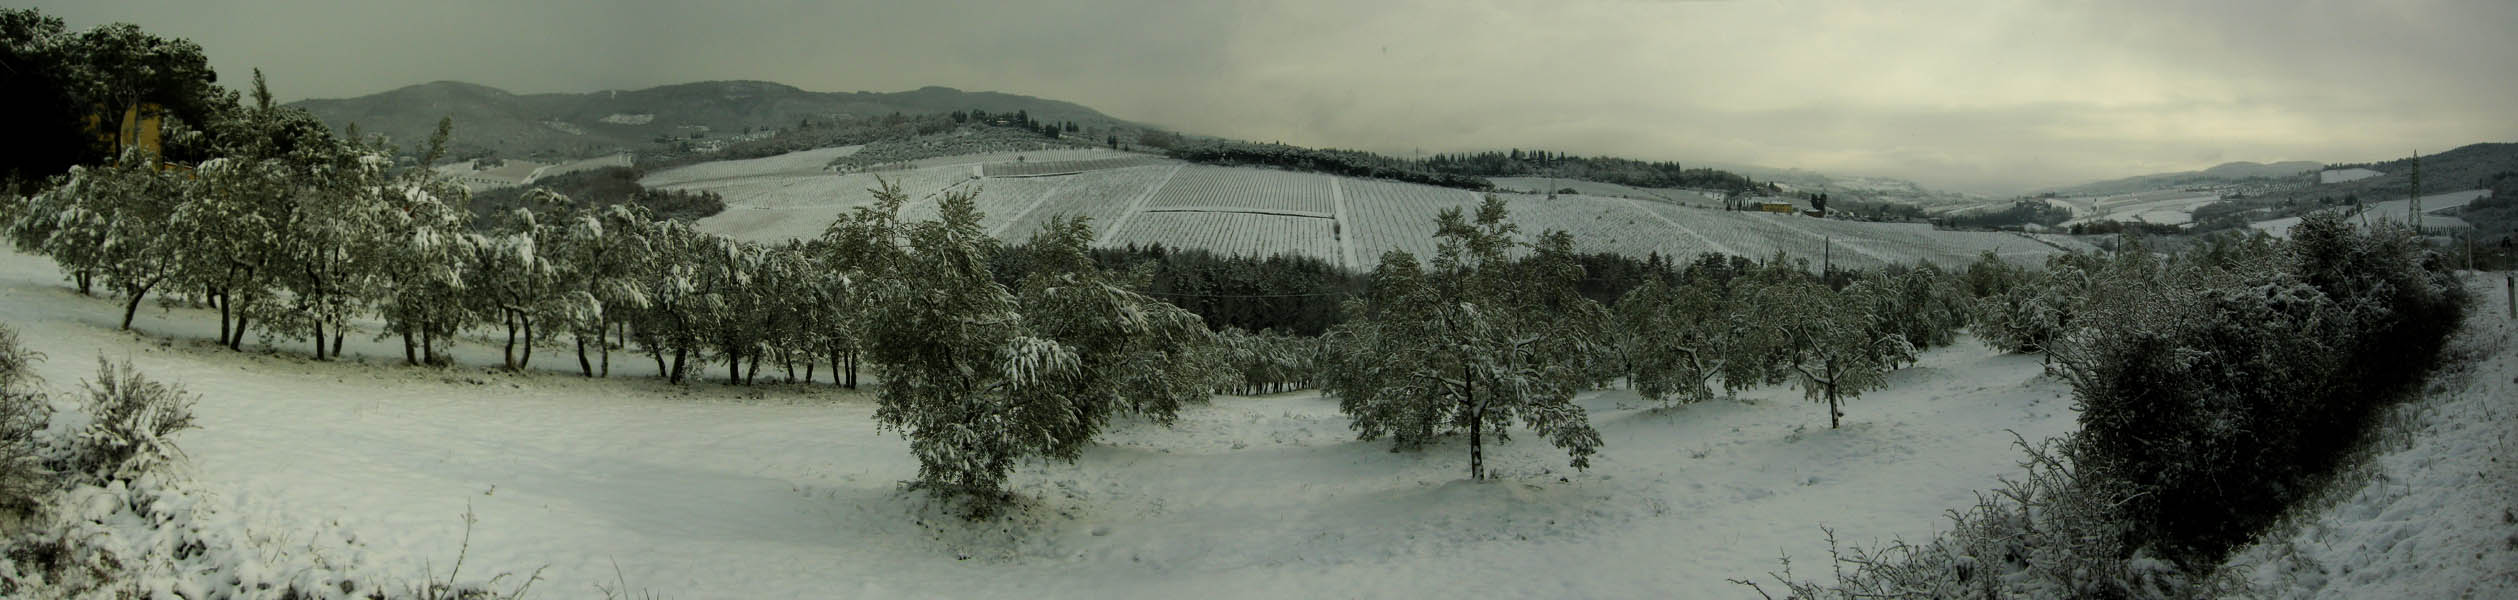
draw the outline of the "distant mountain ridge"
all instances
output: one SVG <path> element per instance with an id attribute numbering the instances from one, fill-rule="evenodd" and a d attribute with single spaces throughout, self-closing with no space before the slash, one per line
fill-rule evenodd
<path id="1" fill-rule="evenodd" d="M 2220 164 L 2205 170 L 2150 174 L 2080 184 L 2044 190 L 2064 195 L 2093 195 L 2134 192 L 2191 185 L 2227 183 L 2250 179 L 2292 177 L 2319 170 L 2325 167 L 2324 163 L 2309 161 L 2289 161 L 2270 163 L 2240 161 Z"/>
<path id="2" fill-rule="evenodd" d="M 308 110 L 337 131 L 355 123 L 363 134 L 383 133 L 406 148 L 426 139 L 442 116 L 455 119 L 452 146 L 459 155 L 491 151 L 502 157 L 544 159 L 576 158 L 656 147 L 670 139 L 724 140 L 753 131 L 795 127 L 807 120 L 822 122 L 894 114 L 935 114 L 974 109 L 995 113 L 1025 112 L 1040 122 L 1074 121 L 1081 126 L 1137 126 L 1074 103 L 996 92 L 969 92 L 935 85 L 905 92 L 813 92 L 778 83 L 759 81 L 707 81 L 639 89 L 573 93 L 517 94 L 489 86 L 455 81 L 437 81 L 354 98 L 302 100 L 288 104 Z"/>

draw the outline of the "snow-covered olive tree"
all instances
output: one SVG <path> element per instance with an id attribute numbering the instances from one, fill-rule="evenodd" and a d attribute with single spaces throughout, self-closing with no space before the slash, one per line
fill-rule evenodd
<path id="1" fill-rule="evenodd" d="M 384 238 L 375 228 L 387 208 L 385 200 L 388 159 L 361 141 L 353 140 L 331 144 L 309 165 L 310 175 L 282 200 L 293 206 L 271 243 L 270 273 L 287 292 L 286 302 L 260 305 L 266 335 L 311 339 L 317 361 L 337 353 L 350 319 L 366 312 L 375 276 L 380 273 L 367 246 Z"/>
<path id="2" fill-rule="evenodd" d="M 465 299 L 469 292 L 463 273 L 471 253 L 463 232 L 469 212 L 464 207 L 470 197 L 463 187 L 433 173 L 429 167 L 443 153 L 450 123 L 443 120 L 420 164 L 387 183 L 367 250 L 374 277 L 371 304 L 386 326 L 377 337 L 399 336 L 408 364 L 437 364 L 443 360 L 437 350 L 439 341 L 451 341 L 459 330 L 473 320 Z"/>
<path id="3" fill-rule="evenodd" d="M 1066 440 L 1091 429 L 1084 400 L 1071 394 L 1082 375 L 1082 361 L 1073 350 L 1028 331 L 1014 295 L 989 274 L 987 255 L 996 244 L 981 229 L 969 195 L 954 191 L 943 198 L 941 220 L 903 226 L 902 235 L 878 231 L 870 240 L 907 239 L 900 268 L 869 282 L 876 287 L 873 317 L 878 323 L 867 332 L 868 357 L 883 373 L 876 418 L 884 428 L 904 433 L 921 468 L 913 487 L 946 498 L 967 501 L 968 516 L 988 517 L 1011 500 L 1002 485 L 1016 461 L 1074 447 Z M 878 192 L 878 206 L 896 211 L 902 201 L 896 188 L 887 185 Z"/>
<path id="4" fill-rule="evenodd" d="M 1823 401 L 1828 405 L 1831 429 L 1840 426 L 1843 400 L 1886 386 L 1886 377 L 1900 361 L 1911 361 L 1916 351 L 1902 335 L 1879 329 L 1873 313 L 1879 295 L 1894 293 L 1874 279 L 1858 282 L 1842 291 L 1829 291 L 1824 285 L 1808 279 L 1786 278 L 1760 284 L 1748 293 L 1748 302 L 1757 309 L 1761 326 L 1755 329 L 1759 355 L 1779 358 L 1779 365 L 1811 401 Z"/>
<path id="5" fill-rule="evenodd" d="M 25 200 L 19 210 L 19 216 L 9 224 L 8 233 L 14 245 L 22 251 L 48 256 L 62 269 L 81 294 L 92 294 L 96 275 L 106 260 L 105 247 L 111 234 L 112 220 L 83 189 L 97 187 L 104 177 L 93 173 L 97 167 L 75 167 L 55 185 Z"/>
<path id="6" fill-rule="evenodd" d="M 1692 403 L 1712 399 L 1717 394 L 1713 381 L 1720 377 L 1723 392 L 1735 391 L 1756 383 L 1759 375 L 1747 347 L 1754 323 L 1748 313 L 1722 297 L 1718 282 L 1699 276 L 1679 285 L 1655 278 L 1621 296 L 1615 310 L 1629 380 L 1641 397 L 1667 405 Z"/>
<path id="7" fill-rule="evenodd" d="M 274 225 L 284 214 L 276 199 L 286 197 L 293 177 L 282 160 L 230 155 L 205 161 L 193 171 L 195 192 L 178 208 L 168 227 L 185 242 L 177 288 L 218 307 L 220 314 L 220 343 L 239 350 L 250 322 L 245 309 L 276 294 L 269 249 L 278 238 Z"/>
<path id="8" fill-rule="evenodd" d="M 554 328 L 567 329 L 591 311 L 594 300 L 590 294 L 561 285 L 565 280 L 564 266 L 553 260 L 561 231 L 544 223 L 539 213 L 565 217 L 568 197 L 538 189 L 525 194 L 527 208 L 519 208 L 505 215 L 488 233 L 468 235 L 467 245 L 472 252 L 466 262 L 467 285 L 473 313 L 487 319 L 494 319 L 507 331 L 503 362 L 508 369 L 529 368 L 534 345 Z"/>
<path id="9" fill-rule="evenodd" d="M 627 316 L 648 307 L 648 295 L 638 276 L 644 264 L 656 258 L 646 237 L 653 224 L 642 208 L 626 205 L 615 205 L 577 215 L 568 222 L 558 254 L 568 267 L 565 286 L 593 301 L 582 307 L 592 312 L 569 319 L 581 372 L 586 377 L 608 376 L 612 342 L 609 336 L 627 325 Z M 590 361 L 586 353 L 589 336 L 595 344 L 600 361 Z"/>
<path id="10" fill-rule="evenodd" d="M 634 274 L 636 284 L 647 302 L 644 309 L 636 311 L 632 317 L 630 339 L 640 345 L 654 360 L 659 373 L 675 384 L 682 382 L 687 374 L 687 362 L 693 355 L 703 351 L 698 294 L 696 255 L 708 241 L 708 235 L 694 230 L 685 222 L 670 220 L 653 221 L 643 237 L 652 259 L 641 264 Z"/>
<path id="11" fill-rule="evenodd" d="M 904 433 L 921 468 L 913 487 L 963 504 L 969 518 L 990 516 L 1013 500 L 1003 485 L 1014 464 L 1025 459 L 1073 460 L 1106 420 L 1120 411 L 1131 411 L 1168 422 L 1181 403 L 1210 390 L 1216 379 L 1212 337 L 1195 316 L 1132 291 L 1083 257 L 1091 235 L 1081 221 L 1061 221 L 1041 238 L 1056 265 L 1037 269 L 1018 294 L 996 280 L 988 268 L 997 244 L 980 226 L 972 192 L 950 191 L 939 200 L 940 220 L 903 225 L 895 217 L 904 197 L 888 182 L 876 191 L 877 203 L 832 226 L 836 256 L 855 258 L 868 299 L 867 357 L 882 375 L 876 417 L 883 428 Z"/>
<path id="12" fill-rule="evenodd" d="M 1142 274 L 1116 274 L 1100 268 L 1088 254 L 1094 235 L 1085 218 L 1064 216 L 1054 218 L 1030 240 L 1034 263 L 1017 294 L 1028 327 L 1035 333 L 1071 349 L 1078 357 L 1080 370 L 1070 393 L 1082 401 L 1089 417 L 1087 431 L 1061 441 L 1075 445 L 1088 441 L 1102 419 L 1122 411 L 1145 416 L 1158 423 L 1171 423 L 1182 404 L 1203 399 L 1227 376 L 1221 345 L 1199 316 L 1136 291 L 1144 285 Z M 1073 448 L 1061 448 L 1051 454 L 1072 459 Z"/>
<path id="13" fill-rule="evenodd" d="M 1336 397 L 1363 440 L 1391 437 L 1399 448 L 1417 448 L 1450 431 L 1468 432 L 1471 479 L 1487 478 L 1482 451 L 1488 430 L 1505 440 L 1511 425 L 1524 424 L 1570 454 L 1572 466 L 1583 469 L 1603 442 L 1572 397 L 1589 382 L 1593 341 L 1577 335 L 1587 328 L 1562 326 L 1556 312 L 1541 308 L 1556 300 L 1548 290 L 1572 290 L 1581 270 L 1545 269 L 1522 273 L 1510 268 L 1509 253 L 1518 245 L 1502 199 L 1489 196 L 1472 219 L 1454 208 L 1437 216 L 1439 251 L 1426 269 L 1404 251 L 1385 254 L 1372 277 L 1372 294 L 1349 305 L 1350 321 L 1330 330 L 1323 366 L 1324 393 Z"/>

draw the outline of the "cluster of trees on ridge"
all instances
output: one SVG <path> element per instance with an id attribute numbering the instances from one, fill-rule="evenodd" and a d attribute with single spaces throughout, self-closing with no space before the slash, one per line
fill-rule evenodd
<path id="1" fill-rule="evenodd" d="M 1492 190 L 1493 184 L 1480 176 L 1434 171 L 1417 162 L 1357 150 L 1318 149 L 1280 144 L 1265 144 L 1225 140 L 1197 140 L 1170 145 L 1168 152 L 1170 157 L 1193 162 L 1228 165 L 1257 165 L 1346 176 L 1375 178 L 1473 190 Z"/>
<path id="2" fill-rule="evenodd" d="M 1760 184 L 1745 176 L 1711 168 L 1687 168 L 1676 162 L 1638 160 L 1614 157 L 1583 157 L 1548 151 L 1511 149 L 1507 151 L 1430 155 L 1416 162 L 1422 169 L 1437 173 L 1478 177 L 1548 176 L 1596 181 L 1644 188 L 1688 188 L 1732 191 L 1760 188 Z"/>
<path id="3" fill-rule="evenodd" d="M 718 214 L 725 209 L 723 196 L 711 191 L 665 190 L 648 189 L 638 183 L 645 170 L 629 167 L 606 167 L 539 179 L 529 185 L 485 190 L 474 195 L 469 206 L 476 223 L 484 223 L 524 205 L 525 198 L 535 190 L 545 190 L 572 199 L 577 206 L 591 208 L 622 204 L 637 205 L 656 218 L 691 221 Z"/>

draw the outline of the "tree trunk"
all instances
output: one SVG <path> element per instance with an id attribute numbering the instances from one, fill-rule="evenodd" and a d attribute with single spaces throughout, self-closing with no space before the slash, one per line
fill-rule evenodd
<path id="1" fill-rule="evenodd" d="M 738 385 L 742 384 L 741 363 L 742 363 L 740 350 L 729 347 L 727 353 L 729 379 L 727 383 L 731 385 Z"/>
<path id="2" fill-rule="evenodd" d="M 658 376 L 661 378 L 670 376 L 670 374 L 666 367 L 666 363 L 663 354 L 663 348 L 651 348 L 649 352 L 653 358 L 657 368 Z"/>
<path id="3" fill-rule="evenodd" d="M 858 368 L 857 351 L 853 348 L 845 351 L 846 360 L 846 379 L 845 388 L 853 390 L 858 388 Z"/>
<path id="4" fill-rule="evenodd" d="M 322 361 L 326 359 L 325 347 L 326 339 L 324 325 L 320 319 L 317 319 L 314 324 L 315 331 L 313 337 L 315 360 Z"/>
<path id="5" fill-rule="evenodd" d="M 1471 410 L 1470 447 L 1471 462 L 1470 467 L 1472 480 L 1483 481 L 1486 477 L 1483 468 L 1482 437 L 1484 405 L 1477 403 L 1470 372 L 1464 367 L 1463 387 L 1466 400 Z"/>
<path id="6" fill-rule="evenodd" d="M 607 322 L 597 327 L 597 338 L 600 354 L 600 377 L 608 378 L 609 368 L 609 356 L 611 348 L 611 344 L 607 334 L 613 329 Z"/>
<path id="7" fill-rule="evenodd" d="M 512 312 L 503 310 L 503 321 L 507 331 L 506 341 L 503 352 L 503 363 L 506 369 L 512 371 L 517 370 L 517 363 L 515 357 L 516 319 Z"/>
<path id="8" fill-rule="evenodd" d="M 1831 430 L 1839 427 L 1842 414 L 1839 403 L 1837 387 L 1835 383 L 1831 382 L 1825 385 L 1830 417 Z"/>
<path id="9" fill-rule="evenodd" d="M 804 382 L 809 384 L 815 381 L 815 368 L 819 364 L 809 359 L 804 361 L 805 369 L 805 373 Z"/>
<path id="10" fill-rule="evenodd" d="M 682 383 L 685 373 L 685 361 L 687 354 L 687 349 L 678 347 L 675 350 L 669 382 L 677 384 Z"/>
<path id="11" fill-rule="evenodd" d="M 749 362 L 744 380 L 745 385 L 750 385 L 756 382 L 759 367 L 761 360 L 760 352 L 756 351 L 749 354 L 747 358 Z"/>
<path id="12" fill-rule="evenodd" d="M 336 323 L 333 329 L 333 336 L 331 352 L 336 359 L 341 357 L 343 353 L 344 342 L 347 326 L 346 319 L 344 322 Z"/>
<path id="13" fill-rule="evenodd" d="M 593 378 L 594 374 L 592 365 L 587 356 L 585 350 L 585 340 L 582 330 L 574 334 L 577 358 L 581 366 L 581 370 L 585 378 Z"/>
<path id="14" fill-rule="evenodd" d="M 249 330 L 249 316 L 241 307 L 236 316 L 236 326 L 234 334 L 227 343 L 232 351 L 241 351 L 241 343 L 243 338 Z M 246 308 L 250 308 L 250 300 L 247 301 Z"/>
<path id="15" fill-rule="evenodd" d="M 130 329 L 137 307 L 142 301 L 146 294 L 154 284 L 136 287 L 131 293 L 131 297 L 126 304 L 126 309 L 121 324 L 121 329 L 126 331 Z"/>
<path id="16" fill-rule="evenodd" d="M 533 353 L 535 340 L 532 319 L 520 316 L 519 320 L 523 326 L 522 355 L 517 367 L 520 371 L 529 367 Z"/>
<path id="17" fill-rule="evenodd" d="M 420 334 L 422 350 L 421 354 L 423 363 L 432 365 L 437 363 L 437 356 L 433 349 L 434 338 L 432 333 L 424 330 Z"/>
<path id="18" fill-rule="evenodd" d="M 218 340 L 222 345 L 227 343 L 231 334 L 231 320 L 230 307 L 224 291 L 211 293 L 211 299 L 218 307 L 220 311 L 220 336 Z"/>
<path id="19" fill-rule="evenodd" d="M 405 352 L 406 358 L 406 364 L 415 366 L 419 364 L 414 354 L 415 349 L 412 335 L 406 326 L 401 335 L 402 346 Z"/>

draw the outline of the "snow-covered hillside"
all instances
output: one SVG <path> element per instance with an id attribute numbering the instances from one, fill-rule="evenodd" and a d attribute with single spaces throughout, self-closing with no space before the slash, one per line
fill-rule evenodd
<path id="1" fill-rule="evenodd" d="M 1734 400 L 1660 411 L 1635 408 L 1631 391 L 1589 392 L 1580 398 L 1608 443 L 1588 472 L 1566 470 L 1561 453 L 1527 435 L 1487 450 L 1498 482 L 1465 482 L 1463 448 L 1456 440 L 1408 454 L 1356 440 L 1333 402 L 1311 393 L 1219 398 L 1184 410 L 1177 428 L 1121 421 L 1074 464 L 1027 465 L 1011 487 L 1036 501 L 1006 522 L 968 525 L 896 486 L 917 470 L 899 436 L 874 430 L 870 397 L 821 385 L 735 389 L 706 383 L 679 388 L 641 377 L 588 380 L 560 373 L 494 374 L 495 349 L 480 342 L 457 351 L 465 367 L 439 370 L 398 367 L 399 349 L 350 335 L 349 362 L 312 363 L 299 354 L 233 353 L 210 348 L 215 319 L 199 309 L 143 310 L 135 335 L 114 331 L 115 301 L 72 294 L 48 260 L 0 251 L 0 316 L 49 358 L 39 371 L 56 388 L 74 387 L 98 355 L 131 360 L 146 373 L 200 392 L 199 428 L 178 438 L 222 517 L 210 523 L 294 544 L 325 531 L 333 561 L 356 561 L 417 578 L 427 564 L 442 572 L 461 547 L 464 511 L 476 513 L 465 573 L 543 573 L 534 598 L 593 598 L 620 573 L 630 586 L 677 598 L 896 597 L 1730 597 L 1742 592 L 1723 579 L 1766 573 L 1779 553 L 1811 565 L 1825 558 L 1822 524 L 1849 542 L 1925 537 L 1944 522 L 1940 515 L 2016 469 L 2009 430 L 2039 440 L 2073 426 L 2066 385 L 2045 377 L 2036 357 L 2001 355 L 1969 340 L 1933 353 L 1850 405 L 1845 429 L 1828 431 L 1823 410 L 1789 389 L 1757 388 Z M 636 376 L 641 359 L 618 357 L 616 369 Z"/>
<path id="2" fill-rule="evenodd" d="M 2425 228 L 2438 228 L 2457 229 L 2471 227 L 2459 219 L 2434 213 L 2447 212 L 2464 207 L 2477 199 L 2490 197 L 2491 191 L 2478 189 L 2422 196 L 2422 207 Z M 2394 200 L 2367 204 L 2362 210 L 2372 222 L 2394 222 L 2402 225 L 2409 217 L 2411 200 Z M 2298 216 L 2250 223 L 2249 227 L 2286 238 L 2290 229 L 2302 220 Z M 2329 210 L 2345 210 L 2338 208 Z"/>
<path id="3" fill-rule="evenodd" d="M 2363 168 L 2349 168 L 2345 169 L 2334 169 L 2324 170 L 2319 173 L 2319 183 L 2328 184 L 2350 182 L 2382 175 L 2379 171 Z"/>
<path id="4" fill-rule="evenodd" d="M 2270 598 L 2518 598 L 2518 405 L 2518 354 L 2511 351 L 2518 324 L 2510 318 L 2505 273 L 2469 274 L 2469 286 L 2478 293 L 2475 312 L 2450 352 L 2472 360 L 2453 364 L 2434 379 L 2426 396 L 2398 409 L 2397 428 L 2370 462 L 2347 471 L 2341 490 L 2232 558 L 2230 566 Z"/>
<path id="5" fill-rule="evenodd" d="M 793 168 L 814 161 L 779 157 L 707 163 L 651 175 L 644 183 L 668 189 L 710 191 L 724 195 L 726 211 L 701 221 L 699 228 L 745 240 L 769 242 L 819 235 L 833 219 L 868 201 L 877 176 L 900 183 L 913 199 L 902 216 L 917 220 L 933 214 L 935 196 L 950 188 L 970 186 L 993 234 L 1003 241 L 1023 241 L 1055 214 L 1086 214 L 1103 230 L 1102 244 L 1156 244 L 1231 253 L 1284 252 L 1322 257 L 1363 271 L 1387 250 L 1430 253 L 1433 218 L 1441 209 L 1475 206 L 1473 191 L 1273 169 L 1195 165 L 1098 149 L 1037 153 L 1029 160 L 1096 161 L 1131 158 L 1081 172 L 1039 175 L 1021 169 L 1018 177 L 982 176 L 1012 155 L 978 155 L 929 159 L 910 169 L 847 174 Z M 1559 195 L 1502 193 L 1525 236 L 1553 229 L 1573 233 L 1579 250 L 1679 257 L 1715 252 L 1765 259 L 1779 251 L 1815 264 L 1827 260 L 1859 268 L 1926 261 L 1953 264 L 1972 261 L 1988 249 L 2014 262 L 2033 263 L 2068 249 L 2087 250 L 2090 246 L 2068 237 L 1937 230 L 1915 224 L 1873 223 L 1725 211 L 1695 191 L 1646 189 L 1572 180 L 1502 178 L 1498 186 L 1571 187 L 1581 193 Z"/>

